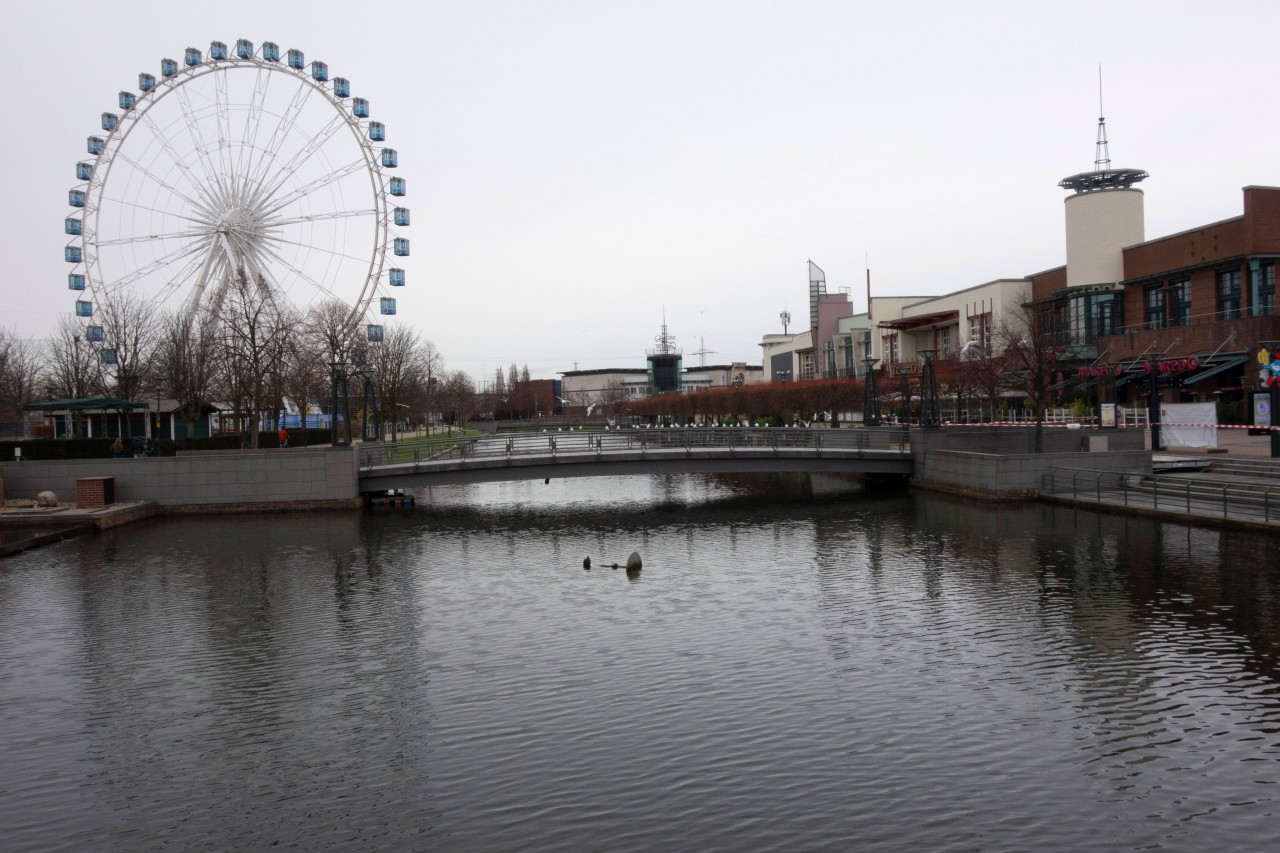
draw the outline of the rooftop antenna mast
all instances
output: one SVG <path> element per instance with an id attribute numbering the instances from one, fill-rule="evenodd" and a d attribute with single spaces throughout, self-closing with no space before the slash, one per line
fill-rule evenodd
<path id="1" fill-rule="evenodd" d="M 663 313 L 663 320 L 661 328 L 661 333 L 655 337 L 655 354 L 666 355 L 676 353 L 675 337 L 669 334 L 665 316 L 665 307 Z"/>
<path id="2" fill-rule="evenodd" d="M 1108 171 L 1110 167 L 1109 147 L 1106 132 L 1102 93 L 1102 69 L 1099 63 L 1099 113 L 1095 159 L 1095 171 Z"/>

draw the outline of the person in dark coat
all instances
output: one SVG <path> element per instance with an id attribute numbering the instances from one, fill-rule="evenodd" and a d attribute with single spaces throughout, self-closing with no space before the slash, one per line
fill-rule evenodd
<path id="1" fill-rule="evenodd" d="M 142 458 L 144 454 L 144 442 L 142 436 L 135 436 L 132 440 L 132 452 L 134 458 Z"/>

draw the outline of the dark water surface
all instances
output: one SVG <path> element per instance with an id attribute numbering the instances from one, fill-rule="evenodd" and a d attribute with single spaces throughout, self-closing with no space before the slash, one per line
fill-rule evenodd
<path id="1" fill-rule="evenodd" d="M 1047 506 L 999 507 L 917 494 L 813 495 L 807 480 L 653 477 L 501 484 L 422 493 L 416 512 L 156 520 L 0 560 L 0 850 L 431 849 L 484 850 L 1280 850 L 1280 540 Z M 639 576 L 603 567 L 635 551 L 645 559 Z"/>

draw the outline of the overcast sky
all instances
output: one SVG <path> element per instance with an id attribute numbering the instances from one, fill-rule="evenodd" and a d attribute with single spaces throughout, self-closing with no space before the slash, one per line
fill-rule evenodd
<path id="1" fill-rule="evenodd" d="M 1145 168 L 1147 238 L 1241 214 L 1243 185 L 1280 185 L 1280 127 L 1272 36 L 1280 27 L 1280 4 L 1272 2 L 723 2 L 253 2 L 130 4 L 64 1 L 6 5 L 7 48 L 0 56 L 9 114 L 0 144 L 6 170 L 0 235 L 6 260 L 0 323 L 39 337 L 72 310 L 61 221 L 85 142 L 121 89 L 136 89 L 138 71 L 157 73 L 160 58 L 240 37 L 303 49 L 370 99 L 409 182 L 413 248 L 397 316 L 434 341 L 449 365 L 488 379 L 495 366 L 526 362 L 536 377 L 576 368 L 639 367 L 664 318 L 693 366 L 705 341 L 707 363 L 759 362 L 761 335 L 778 331 L 784 306 L 802 326 L 807 312 L 807 259 L 825 268 L 829 291 L 851 287 L 856 310 L 865 310 L 864 260 L 869 258 L 874 295 L 935 294 L 1061 265 L 1064 253 L 1061 177 L 1093 168 L 1100 63 L 1113 166 Z"/>

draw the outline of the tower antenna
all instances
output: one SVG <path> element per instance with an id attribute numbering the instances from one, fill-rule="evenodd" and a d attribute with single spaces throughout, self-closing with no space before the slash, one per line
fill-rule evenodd
<path id="1" fill-rule="evenodd" d="M 1100 63 L 1098 67 L 1099 89 L 1099 113 L 1095 160 L 1095 171 L 1108 171 L 1110 167 L 1109 145 L 1107 139 L 1103 106 L 1102 69 Z"/>

